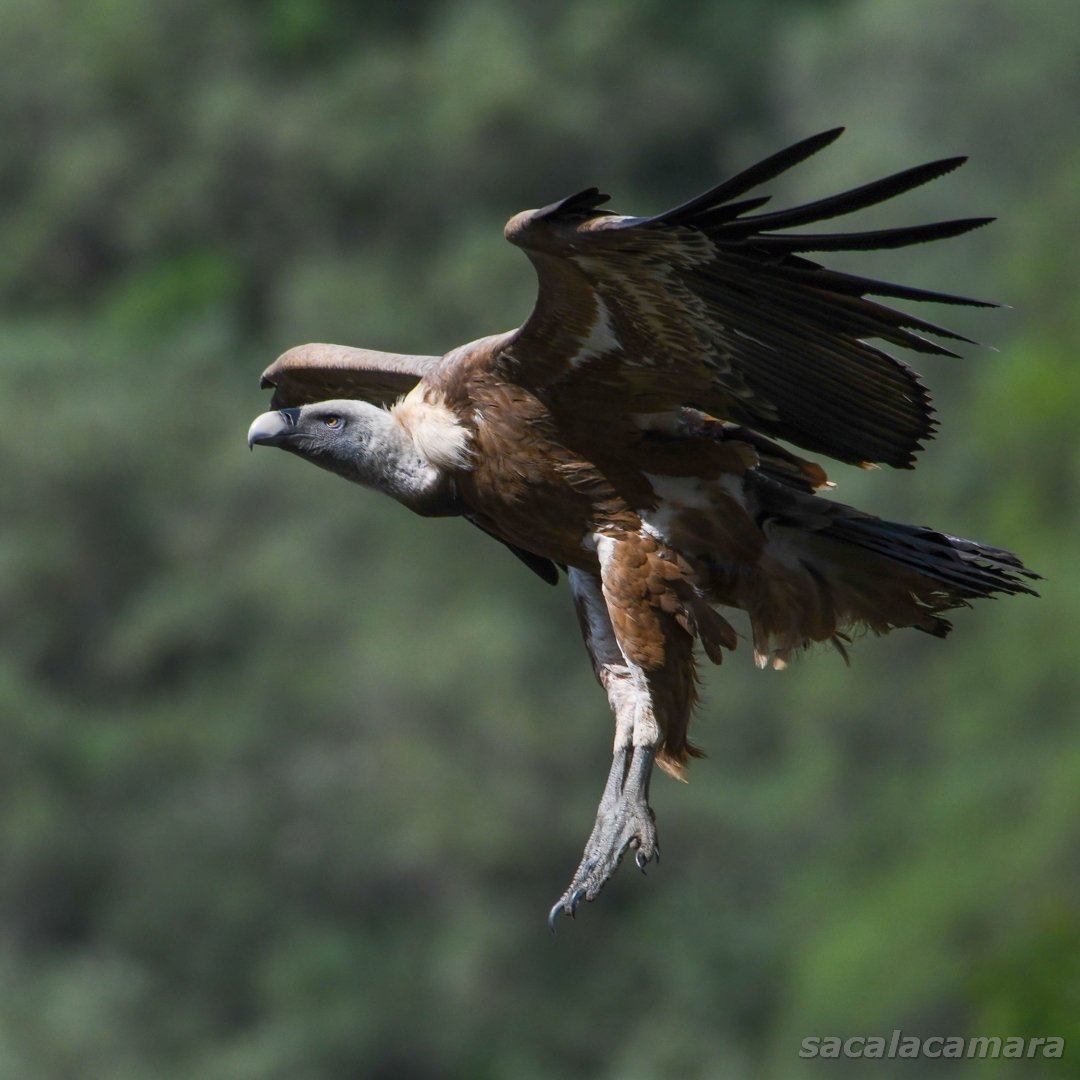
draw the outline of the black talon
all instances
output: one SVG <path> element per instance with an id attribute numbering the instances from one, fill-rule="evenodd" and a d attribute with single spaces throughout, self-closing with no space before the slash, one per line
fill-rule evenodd
<path id="1" fill-rule="evenodd" d="M 556 931 L 556 921 L 564 906 L 561 898 L 550 910 L 548 918 L 548 925 L 553 935 Z"/>
<path id="2" fill-rule="evenodd" d="M 571 896 L 569 902 L 569 913 L 572 918 L 576 917 L 576 909 L 582 898 L 586 893 L 586 889 L 580 886 Z"/>
<path id="3" fill-rule="evenodd" d="M 638 851 L 635 856 L 635 861 L 638 868 L 644 876 L 646 873 L 646 867 L 648 860 L 641 851 Z"/>

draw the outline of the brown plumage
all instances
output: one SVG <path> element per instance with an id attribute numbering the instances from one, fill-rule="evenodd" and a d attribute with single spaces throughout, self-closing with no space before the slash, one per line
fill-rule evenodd
<path id="1" fill-rule="evenodd" d="M 927 393 L 913 370 L 871 340 L 931 354 L 953 355 L 935 339 L 965 340 L 948 330 L 884 305 L 873 297 L 979 305 L 976 301 L 826 270 L 802 253 L 896 247 L 961 234 L 987 218 L 846 234 L 784 233 L 891 198 L 957 167 L 963 158 L 936 162 L 794 209 L 757 214 L 768 198 L 745 194 L 836 139 L 836 129 L 790 147 L 672 211 L 646 218 L 620 217 L 600 208 L 607 198 L 593 189 L 510 219 L 505 236 L 526 251 L 538 274 L 536 308 L 520 329 L 462 346 L 436 359 L 309 344 L 289 351 L 264 373 L 263 384 L 274 388 L 272 409 L 253 423 L 248 441 L 277 444 L 349 479 L 385 491 L 423 515 L 460 514 L 505 544 L 547 581 L 566 570 L 588 651 L 616 719 L 614 762 L 584 858 L 550 918 L 595 897 L 629 847 L 642 867 L 658 853 L 648 787 L 653 762 L 680 779 L 695 751 L 686 734 L 695 699 L 695 644 L 716 664 L 738 635 L 718 607 L 747 612 L 757 664 L 782 667 L 798 649 L 831 641 L 843 654 L 850 630 L 913 627 L 941 637 L 950 629 L 941 613 L 991 593 L 1030 592 L 1031 573 L 1010 553 L 927 529 L 885 521 L 818 495 L 829 485 L 823 468 L 773 441 L 778 438 L 846 462 L 908 468 L 935 424 Z"/>

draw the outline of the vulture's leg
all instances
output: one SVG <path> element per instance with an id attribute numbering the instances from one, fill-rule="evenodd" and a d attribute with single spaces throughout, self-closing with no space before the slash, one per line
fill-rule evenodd
<path id="1" fill-rule="evenodd" d="M 549 924 L 553 930 L 560 912 L 573 916 L 580 900 L 593 900 L 615 871 L 628 848 L 636 848 L 635 862 L 642 871 L 651 859 L 660 860 L 653 812 L 648 804 L 649 780 L 662 734 L 654 712 L 651 689 L 645 672 L 626 658 L 616 638 L 599 578 L 589 573 L 571 568 L 568 576 L 585 642 L 592 659 L 597 677 L 606 690 L 616 723 L 612 766 L 599 805 L 596 820 L 581 861 L 567 889 L 549 913 Z"/>

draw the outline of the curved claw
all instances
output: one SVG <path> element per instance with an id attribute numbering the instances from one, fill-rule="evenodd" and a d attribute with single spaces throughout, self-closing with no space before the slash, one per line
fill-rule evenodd
<path id="1" fill-rule="evenodd" d="M 550 909 L 548 917 L 548 924 L 550 931 L 554 934 L 556 931 L 556 921 L 559 915 L 563 910 L 564 906 L 562 898 Z"/>
<path id="2" fill-rule="evenodd" d="M 646 875 L 646 866 L 649 860 L 640 850 L 635 855 L 635 863 L 643 875 Z"/>
<path id="3" fill-rule="evenodd" d="M 577 889 L 568 897 L 564 895 L 550 910 L 548 917 L 548 925 L 553 934 L 556 930 L 556 923 L 559 915 L 564 913 L 571 918 L 575 918 L 578 905 L 587 894 L 587 888 L 583 886 Z"/>

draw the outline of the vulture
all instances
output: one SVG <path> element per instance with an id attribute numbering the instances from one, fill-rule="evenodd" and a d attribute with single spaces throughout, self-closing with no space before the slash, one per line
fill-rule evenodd
<path id="1" fill-rule="evenodd" d="M 549 925 L 596 897 L 630 849 L 640 870 L 660 857 L 649 789 L 654 765 L 679 780 L 700 751 L 687 737 L 696 695 L 695 653 L 717 664 L 740 639 L 727 614 L 741 609 L 757 666 L 780 668 L 809 644 L 829 642 L 845 657 L 852 633 L 910 627 L 941 638 L 951 630 L 944 613 L 993 594 L 1031 593 L 1034 574 L 1012 553 L 930 528 L 886 520 L 826 497 L 831 485 L 822 466 L 789 447 L 856 465 L 908 469 L 936 426 L 930 398 L 917 372 L 882 346 L 955 357 L 945 343 L 971 340 L 886 302 L 990 306 L 985 302 L 826 268 L 805 253 L 883 250 L 960 235 L 991 220 L 974 218 L 853 232 L 803 231 L 805 227 L 889 200 L 958 167 L 962 156 L 928 163 L 805 205 L 770 210 L 757 188 L 836 140 L 839 128 L 799 141 L 673 209 L 648 217 L 622 216 L 602 207 L 610 198 L 593 187 L 509 219 L 504 236 L 530 259 L 539 281 L 535 307 L 521 327 L 451 349 L 442 357 L 395 354 L 322 343 L 290 348 L 263 373 L 261 386 L 274 390 L 269 409 L 250 424 L 248 445 L 277 446 L 355 483 L 383 492 L 422 516 L 461 516 L 506 546 L 547 583 L 567 579 L 586 648 L 614 716 L 613 761 L 581 862 L 549 915 Z"/>

